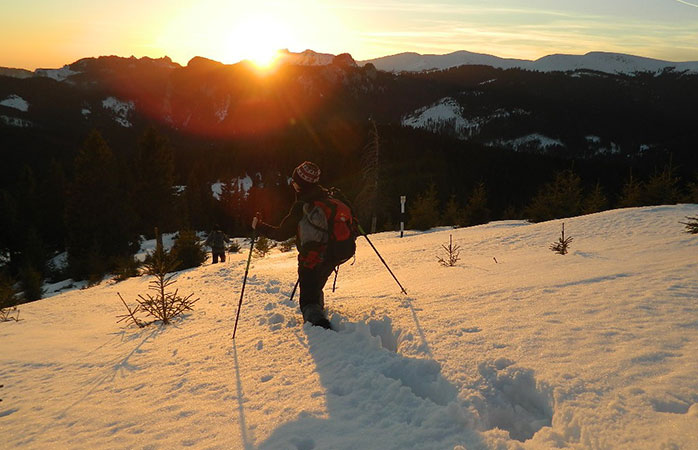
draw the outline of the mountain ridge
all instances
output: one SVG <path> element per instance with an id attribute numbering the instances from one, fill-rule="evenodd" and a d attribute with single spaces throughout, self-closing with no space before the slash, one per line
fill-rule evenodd
<path id="1" fill-rule="evenodd" d="M 620 53 L 597 51 L 589 52 L 583 55 L 561 54 L 552 54 L 533 60 L 510 58 L 501 58 L 493 55 L 471 52 L 462 50 L 442 55 L 408 52 L 367 60 L 359 61 L 359 65 L 372 64 L 379 70 L 391 72 L 417 72 L 433 70 L 442 70 L 465 65 L 484 65 L 502 69 L 518 68 L 543 72 L 585 70 L 593 70 L 606 73 L 629 74 L 641 72 L 653 72 L 658 73 L 665 70 L 674 70 L 698 73 L 698 61 L 674 62 Z"/>
<path id="2" fill-rule="evenodd" d="M 349 53 L 333 54 L 316 52 L 310 49 L 299 52 L 280 49 L 278 59 L 279 63 L 283 64 L 317 66 L 340 64 L 352 66 L 364 66 L 371 63 L 377 70 L 389 72 L 417 72 L 448 69 L 466 65 L 482 65 L 502 69 L 511 69 L 515 68 L 543 72 L 586 70 L 615 74 L 631 74 L 643 72 L 660 73 L 667 70 L 686 71 L 698 74 L 698 61 L 677 62 L 628 54 L 602 51 L 592 51 L 582 55 L 558 53 L 550 54 L 534 60 L 498 57 L 494 55 L 461 50 L 445 54 L 422 54 L 415 52 L 403 52 L 377 58 L 355 61 Z M 0 76 L 7 76 L 15 78 L 47 77 L 62 81 L 74 74 L 76 66 L 80 67 L 90 62 L 122 57 L 113 55 L 82 58 L 61 68 L 38 68 L 34 71 L 18 68 L 0 67 Z M 183 67 L 166 56 L 159 58 L 144 57 L 138 58 L 132 56 L 127 59 L 142 63 L 148 63 L 173 68 Z M 211 65 L 230 66 L 247 62 L 243 60 L 232 64 L 226 64 L 201 56 L 193 56 L 187 65 L 204 61 Z"/>

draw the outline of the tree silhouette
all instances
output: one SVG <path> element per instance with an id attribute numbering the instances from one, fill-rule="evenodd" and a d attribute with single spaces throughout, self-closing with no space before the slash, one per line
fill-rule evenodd
<path id="1" fill-rule="evenodd" d="M 71 275 L 76 279 L 95 278 L 102 272 L 114 267 L 116 257 L 132 254 L 137 247 L 138 237 L 133 228 L 134 215 L 127 205 L 127 198 L 123 189 L 120 185 L 116 162 L 109 147 L 97 131 L 93 131 L 88 137 L 75 159 L 74 178 L 69 186 L 66 202 L 65 220 L 67 233 L 66 244 Z"/>
<path id="2" fill-rule="evenodd" d="M 155 128 L 151 126 L 146 129 L 139 142 L 137 156 L 135 162 L 135 171 L 136 175 L 133 204 L 140 219 L 141 230 L 145 230 L 148 235 L 156 226 L 160 229 L 166 231 L 172 231 L 177 228 L 173 220 L 174 198 L 173 190 L 174 166 L 172 152 L 167 140 L 157 132 Z"/>

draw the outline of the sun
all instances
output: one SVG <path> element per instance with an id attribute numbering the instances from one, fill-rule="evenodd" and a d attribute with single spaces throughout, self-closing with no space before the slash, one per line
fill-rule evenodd
<path id="1" fill-rule="evenodd" d="M 264 69 L 271 67 L 278 56 L 279 49 L 288 47 L 288 42 L 292 40 L 292 34 L 288 26 L 277 18 L 260 14 L 243 17 L 231 31 L 227 46 L 227 52 L 236 60 L 249 60 L 258 67 Z"/>

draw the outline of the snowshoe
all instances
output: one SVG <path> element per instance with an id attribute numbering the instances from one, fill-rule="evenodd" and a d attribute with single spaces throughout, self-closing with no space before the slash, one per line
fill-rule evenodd
<path id="1" fill-rule="evenodd" d="M 325 317 L 323 309 L 318 305 L 308 305 L 302 310 L 304 321 L 310 323 L 314 326 L 320 326 L 326 329 L 332 329 L 329 320 Z"/>

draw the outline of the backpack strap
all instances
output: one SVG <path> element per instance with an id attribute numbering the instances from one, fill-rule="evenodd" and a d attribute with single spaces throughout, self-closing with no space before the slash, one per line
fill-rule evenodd
<path id="1" fill-rule="evenodd" d="M 322 202 L 327 206 L 328 206 L 330 210 L 330 214 L 328 218 L 328 228 L 329 240 L 334 240 L 333 235 L 334 228 L 334 224 L 336 217 L 337 209 L 337 205 L 328 198 Z"/>

